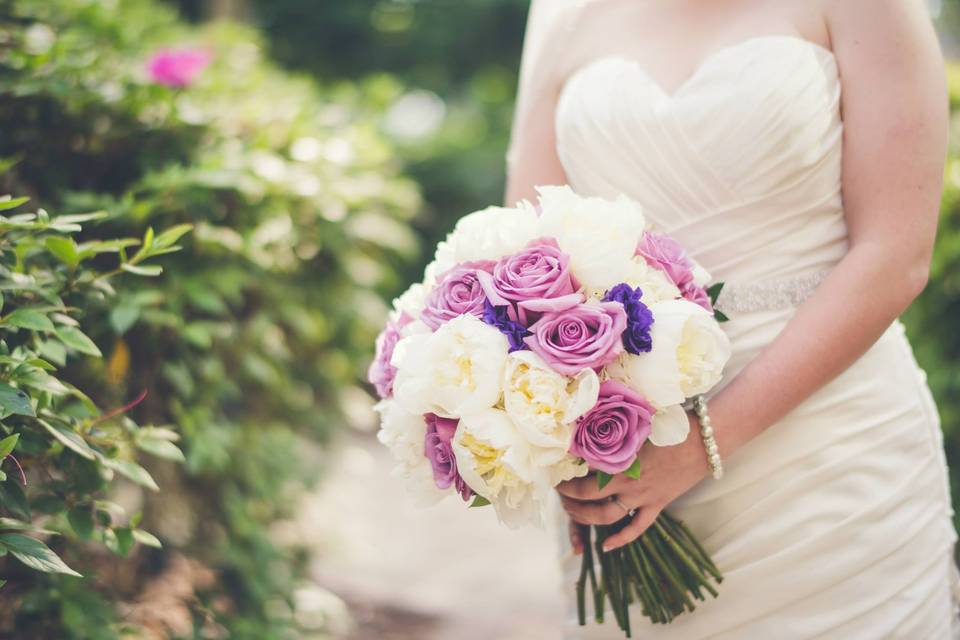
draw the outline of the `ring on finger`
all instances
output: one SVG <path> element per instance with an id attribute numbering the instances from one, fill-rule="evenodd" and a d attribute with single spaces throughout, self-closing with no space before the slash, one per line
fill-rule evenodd
<path id="1" fill-rule="evenodd" d="M 618 496 L 614 495 L 615 496 L 611 496 L 611 500 L 619 506 L 625 511 L 626 515 L 633 516 L 637 510 L 630 508 L 621 501 Z"/>

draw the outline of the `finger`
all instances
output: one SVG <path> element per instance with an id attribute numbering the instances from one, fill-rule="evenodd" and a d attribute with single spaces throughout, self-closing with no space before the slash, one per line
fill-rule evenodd
<path id="1" fill-rule="evenodd" d="M 571 520 L 568 523 L 568 529 L 570 541 L 575 555 L 580 555 L 583 551 L 583 544 L 578 524 Z"/>
<path id="2" fill-rule="evenodd" d="M 558 484 L 557 489 L 562 495 L 579 500 L 601 500 L 618 493 L 618 489 L 622 489 L 624 480 L 623 476 L 616 476 L 600 490 L 597 477 L 593 475 L 589 475 L 584 477 L 571 480 Z"/>
<path id="3" fill-rule="evenodd" d="M 628 544 L 636 539 L 646 531 L 654 522 L 660 513 L 659 509 L 648 506 L 640 509 L 633 517 L 630 523 L 620 531 L 612 535 L 605 540 L 603 544 L 604 551 L 608 551 Z"/>
<path id="4" fill-rule="evenodd" d="M 622 506 L 612 501 L 590 502 L 585 502 L 562 497 L 563 507 L 572 520 L 581 524 L 610 524 L 620 521 L 628 515 Z"/>

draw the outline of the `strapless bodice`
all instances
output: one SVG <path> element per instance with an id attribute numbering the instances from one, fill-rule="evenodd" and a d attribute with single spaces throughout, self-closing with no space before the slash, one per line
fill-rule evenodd
<path id="1" fill-rule="evenodd" d="M 837 63 L 831 51 L 796 36 L 760 36 L 722 49 L 709 56 L 679 88 L 669 93 L 637 62 L 620 56 L 602 56 L 573 73 L 563 87 L 556 113 L 557 150 L 571 186 L 581 194 L 611 197 L 623 193 L 642 203 L 647 218 L 660 229 L 672 234 L 721 281 L 752 282 L 809 274 L 831 268 L 845 254 L 847 235 L 841 200 L 842 123 L 839 103 L 841 88 Z"/>

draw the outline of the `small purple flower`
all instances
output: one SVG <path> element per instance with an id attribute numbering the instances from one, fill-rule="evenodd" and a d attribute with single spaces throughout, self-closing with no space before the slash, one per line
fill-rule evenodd
<path id="1" fill-rule="evenodd" d="M 196 78 L 209 64 L 212 58 L 211 53 L 200 49 L 185 48 L 181 49 L 168 49 L 160 50 L 151 57 L 147 64 L 147 71 L 152 81 L 165 86 L 178 88 L 185 87 L 193 83 Z"/>
<path id="2" fill-rule="evenodd" d="M 432 413 L 428 413 L 423 416 L 427 426 L 424 445 L 424 453 L 431 465 L 436 486 L 441 489 L 448 489 L 452 484 L 465 502 L 473 496 L 473 492 L 460 475 L 457 469 L 456 460 L 451 444 L 458 424 L 458 420 L 438 416 Z"/>
<path id="3" fill-rule="evenodd" d="M 524 339 L 532 333 L 522 324 L 514 321 L 510 319 L 509 307 L 503 306 L 498 307 L 491 304 L 489 300 L 486 300 L 482 319 L 486 323 L 499 329 L 507 338 L 509 345 L 509 352 L 524 350 L 528 348 Z"/>
<path id="4" fill-rule="evenodd" d="M 638 355 L 641 353 L 650 352 L 652 348 L 651 329 L 654 319 L 652 312 L 641 300 L 643 293 L 640 288 L 631 288 L 627 283 L 621 283 L 610 289 L 602 300 L 606 302 L 618 302 L 623 305 L 627 318 L 627 327 L 622 336 L 624 348 L 630 353 Z"/>

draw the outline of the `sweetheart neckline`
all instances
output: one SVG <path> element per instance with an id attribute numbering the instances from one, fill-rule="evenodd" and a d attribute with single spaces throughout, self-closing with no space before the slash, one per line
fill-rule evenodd
<path id="1" fill-rule="evenodd" d="M 580 66 L 568 75 L 561 87 L 558 100 L 562 98 L 569 86 L 579 77 L 589 70 L 606 63 L 617 62 L 626 64 L 637 71 L 664 99 L 673 100 L 684 92 L 713 64 L 724 56 L 749 46 L 772 41 L 790 42 L 802 46 L 808 46 L 817 52 L 828 57 L 836 65 L 836 55 L 832 50 L 814 41 L 792 34 L 767 34 L 747 38 L 718 48 L 705 56 L 697 63 L 690 75 L 672 90 L 665 88 L 661 82 L 650 73 L 641 61 L 619 54 L 608 54 L 600 56 Z"/>

